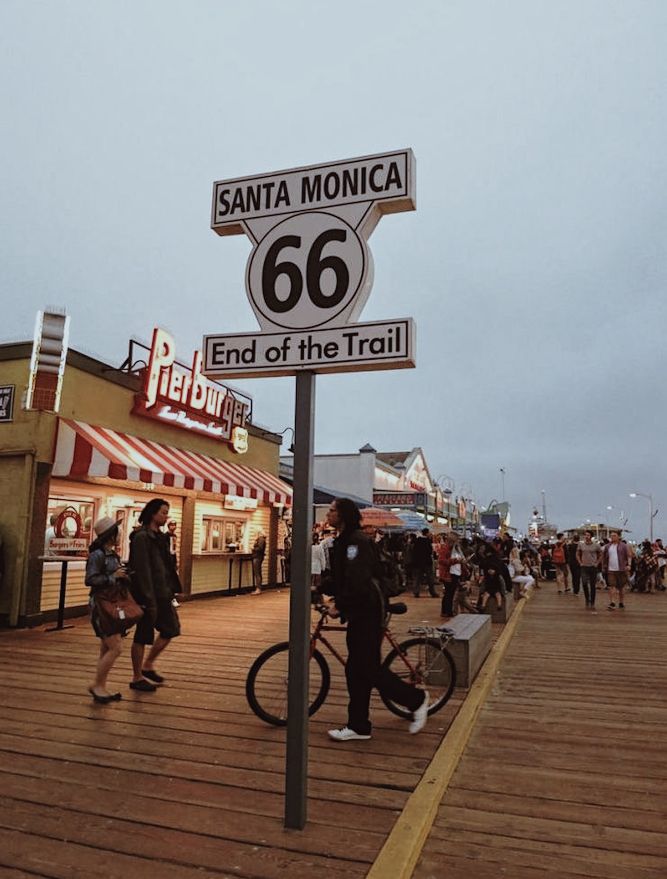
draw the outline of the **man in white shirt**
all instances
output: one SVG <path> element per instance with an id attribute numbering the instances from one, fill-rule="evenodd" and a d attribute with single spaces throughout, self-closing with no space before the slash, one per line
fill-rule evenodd
<path id="1" fill-rule="evenodd" d="M 50 547 L 51 542 L 56 536 L 55 525 L 58 519 L 58 514 L 51 514 L 49 521 L 49 526 L 45 532 L 44 553 L 45 556 L 55 556 L 56 554 Z"/>
<path id="2" fill-rule="evenodd" d="M 616 592 L 618 596 L 618 607 L 624 610 L 624 590 L 628 583 L 628 575 L 630 566 L 631 554 L 627 544 L 621 541 L 621 536 L 619 532 L 613 530 L 610 535 L 611 542 L 604 547 L 602 557 L 602 569 L 607 581 L 610 592 L 610 602 L 608 606 L 608 610 L 616 610 L 616 604 L 614 600 Z"/>

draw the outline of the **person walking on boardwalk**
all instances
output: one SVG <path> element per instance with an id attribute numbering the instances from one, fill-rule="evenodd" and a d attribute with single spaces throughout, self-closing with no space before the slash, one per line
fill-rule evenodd
<path id="1" fill-rule="evenodd" d="M 631 553 L 626 543 L 622 542 L 620 532 L 613 530 L 610 534 L 611 542 L 605 545 L 602 554 L 602 570 L 606 579 L 610 594 L 609 611 L 617 608 L 624 609 L 624 590 L 628 585 L 628 578 L 631 560 Z M 617 596 L 618 604 L 613 600 Z"/>
<path id="2" fill-rule="evenodd" d="M 414 714 L 408 731 L 413 734 L 418 733 L 427 721 L 429 699 L 428 693 L 403 681 L 399 676 L 381 666 L 381 649 L 386 613 L 386 602 L 377 578 L 379 559 L 372 540 L 361 529 L 361 514 L 355 503 L 349 498 L 337 498 L 331 503 L 326 520 L 339 533 L 333 544 L 331 575 L 322 578 L 322 591 L 333 596 L 335 607 L 329 612 L 347 622 L 346 638 L 348 653 L 345 670 L 349 698 L 347 725 L 339 729 L 330 729 L 327 734 L 335 741 L 366 740 L 371 738 L 372 727 L 369 715 L 371 690 L 376 687 L 393 701 L 405 707 Z"/>
<path id="3" fill-rule="evenodd" d="M 133 678 L 129 688 L 142 692 L 153 692 L 165 679 L 153 668 L 158 657 L 168 646 L 172 639 L 180 635 L 180 623 L 176 609 L 172 603 L 175 592 L 169 548 L 169 539 L 160 529 L 166 523 L 169 513 L 169 502 L 159 498 L 154 498 L 146 504 L 139 517 L 140 528 L 131 535 L 130 544 L 129 564 L 132 574 L 132 592 L 136 600 L 144 609 L 144 616 L 137 625 L 131 652 L 133 669 Z M 151 648 L 146 661 L 144 657 L 146 645 Z M 159 636 L 155 640 L 155 629 Z"/>
<path id="4" fill-rule="evenodd" d="M 420 596 L 422 582 L 425 576 L 431 597 L 437 597 L 435 587 L 433 546 L 429 529 L 425 527 L 419 536 L 414 540 L 412 552 L 413 593 L 416 598 Z"/>
<path id="5" fill-rule="evenodd" d="M 90 588 L 90 599 L 91 621 L 95 634 L 100 640 L 100 651 L 96 669 L 95 680 L 88 690 L 95 702 L 104 704 L 121 699 L 121 692 L 109 693 L 107 686 L 107 678 L 121 651 L 122 639 L 122 632 L 110 627 L 110 622 L 99 613 L 99 603 L 96 599 L 103 591 L 120 583 L 129 585 L 129 578 L 116 551 L 119 529 L 115 520 L 109 517 L 103 517 L 94 523 L 94 531 L 97 536 L 89 548 L 89 555 L 86 565 L 85 584 Z"/>
<path id="6" fill-rule="evenodd" d="M 443 584 L 443 595 L 441 605 L 441 616 L 449 620 L 454 614 L 454 601 L 460 585 L 464 556 L 458 541 L 458 535 L 454 532 L 448 532 L 446 536 L 442 536 L 437 548 L 438 566 L 438 576 Z"/>
<path id="7" fill-rule="evenodd" d="M 567 563 L 571 579 L 572 587 L 572 591 L 575 596 L 578 596 L 580 591 L 580 582 L 581 578 L 580 565 L 577 558 L 579 545 L 579 536 L 575 531 L 571 537 L 565 548 Z"/>
<path id="8" fill-rule="evenodd" d="M 597 580 L 601 561 L 602 551 L 598 543 L 593 540 L 593 534 L 592 530 L 585 530 L 583 540 L 578 544 L 577 558 L 580 568 L 581 585 L 584 593 L 586 608 L 594 609 L 595 605 Z"/>
<path id="9" fill-rule="evenodd" d="M 566 592 L 570 592 L 568 577 L 568 570 L 565 541 L 563 533 L 558 533 L 556 542 L 552 548 L 551 559 L 556 571 L 556 576 L 558 593 Z"/>

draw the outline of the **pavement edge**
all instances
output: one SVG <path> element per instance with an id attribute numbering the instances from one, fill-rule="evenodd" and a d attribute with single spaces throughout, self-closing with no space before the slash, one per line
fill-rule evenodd
<path id="1" fill-rule="evenodd" d="M 365 879 L 410 879 L 434 821 L 440 804 L 473 730 L 475 721 L 489 694 L 501 661 L 512 639 L 527 601 L 523 600 L 518 605 L 492 649 L 458 713 L 418 784 L 410 796 Z"/>

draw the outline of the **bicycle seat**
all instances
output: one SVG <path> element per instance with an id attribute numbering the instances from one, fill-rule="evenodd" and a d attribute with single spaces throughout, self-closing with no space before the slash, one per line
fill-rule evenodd
<path id="1" fill-rule="evenodd" d="M 406 604 L 403 602 L 399 602 L 395 603 L 388 603 L 388 612 L 394 615 L 400 615 L 406 613 L 408 609 Z"/>

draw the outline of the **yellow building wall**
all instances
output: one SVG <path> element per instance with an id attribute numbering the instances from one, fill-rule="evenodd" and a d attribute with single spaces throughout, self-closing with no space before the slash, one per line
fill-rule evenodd
<path id="1" fill-rule="evenodd" d="M 0 361 L 0 384 L 15 385 L 13 422 L 0 423 L 0 450 L 31 448 L 35 450 L 37 460 L 45 462 L 52 460 L 54 436 L 56 418 L 52 413 L 23 410 L 23 405 L 29 377 L 29 360 L 25 359 Z"/>
<path id="2" fill-rule="evenodd" d="M 0 537 L 4 545 L 6 573 L 0 587 L 0 614 L 7 614 L 21 589 L 21 581 L 26 575 L 27 539 L 30 533 L 36 463 L 49 464 L 53 460 L 58 416 L 48 412 L 25 411 L 22 407 L 28 383 L 30 362 L 29 355 L 0 361 L 0 384 L 15 385 L 13 422 L 0 424 Z M 278 475 L 280 445 L 254 434 L 255 428 L 250 424 L 248 451 L 245 455 L 236 454 L 227 443 L 151 419 L 132 414 L 135 394 L 140 390 L 117 383 L 102 375 L 105 364 L 72 351 L 69 355 L 62 386 L 60 416 L 109 428 L 258 469 Z M 196 533 L 194 543 L 192 593 L 227 588 L 227 558 L 206 558 L 197 554 L 201 536 Z M 60 569 L 59 563 L 46 563 L 42 571 L 42 595 L 35 598 L 42 611 L 55 610 L 58 604 Z M 84 585 L 85 567 L 84 562 L 72 561 L 69 566 L 66 607 L 87 604 L 88 592 Z M 252 517 L 249 549 L 254 539 L 253 527 L 260 525 L 268 536 L 269 507 L 260 507 Z M 119 482 L 117 491 L 108 490 L 108 494 L 133 494 Z M 251 585 L 250 565 L 245 565 L 244 584 Z M 264 583 L 268 578 L 268 551 L 264 567 Z M 180 503 L 174 517 L 180 522 Z M 98 516 L 108 511 L 99 506 Z M 36 522 L 34 527 L 42 528 L 42 522 Z M 30 346 L 16 346 L 27 351 Z"/>
<path id="3" fill-rule="evenodd" d="M 269 506 L 261 506 L 250 515 L 224 510 L 221 503 L 202 501 L 198 501 L 195 511 L 193 554 L 192 595 L 228 589 L 229 579 L 229 560 L 232 559 L 232 589 L 238 588 L 238 559 L 234 559 L 234 554 L 218 554 L 200 553 L 204 516 L 237 519 L 243 519 L 247 522 L 244 541 L 243 552 L 250 552 L 258 532 L 261 529 L 267 537 L 269 533 L 270 510 Z M 250 562 L 243 562 L 241 587 L 252 587 L 252 571 Z M 269 553 L 267 547 L 262 570 L 262 582 L 267 584 L 268 576 Z"/>

